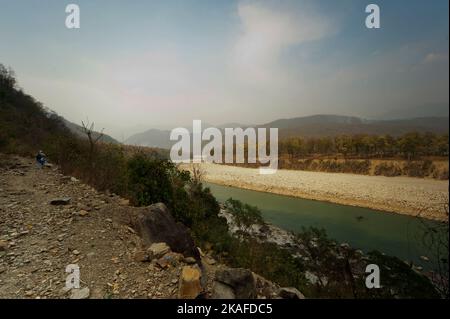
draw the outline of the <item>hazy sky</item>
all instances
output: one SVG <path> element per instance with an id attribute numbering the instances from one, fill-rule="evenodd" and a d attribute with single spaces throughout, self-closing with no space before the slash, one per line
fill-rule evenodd
<path id="1" fill-rule="evenodd" d="M 427 105 L 449 103 L 449 37 L 448 0 L 393 0 L 235 1 L 201 0 L 157 1 L 122 1 L 0 0 L 0 63 L 14 67 L 21 87 L 56 112 L 77 123 L 88 117 L 119 139 L 143 128 L 185 125 L 195 118 L 214 124 L 229 122 L 262 123 L 276 119 L 322 113 L 352 115 L 372 118 L 402 110 L 427 108 Z M 77 3 L 81 10 L 81 29 L 71 30 L 65 28 L 65 6 L 70 3 Z M 381 7 L 381 30 L 365 28 L 365 6 L 372 2 Z"/>

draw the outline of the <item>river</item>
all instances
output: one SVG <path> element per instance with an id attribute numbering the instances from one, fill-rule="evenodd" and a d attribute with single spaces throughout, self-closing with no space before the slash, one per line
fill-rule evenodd
<path id="1" fill-rule="evenodd" d="M 286 230 L 297 232 L 301 231 L 303 227 L 311 226 L 325 229 L 329 237 L 340 242 L 347 242 L 353 247 L 367 252 L 375 250 L 394 256 L 406 261 L 412 261 L 417 265 L 429 270 L 433 268 L 433 259 L 423 244 L 425 228 L 423 223 L 432 224 L 436 222 L 428 220 L 420 220 L 415 217 L 379 211 L 371 209 L 297 198 L 225 186 L 209 183 L 205 183 L 220 203 L 231 197 L 259 208 L 265 220 L 270 223 Z M 421 256 L 427 256 L 431 261 L 424 261 Z"/>

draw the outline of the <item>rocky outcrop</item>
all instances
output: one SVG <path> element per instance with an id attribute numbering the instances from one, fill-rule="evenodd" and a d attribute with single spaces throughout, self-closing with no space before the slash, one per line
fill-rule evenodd
<path id="1" fill-rule="evenodd" d="M 228 299 L 232 297 L 239 299 L 252 299 L 256 297 L 256 282 L 251 271 L 247 269 L 239 268 L 228 268 L 230 269 L 218 270 L 215 276 L 215 280 L 212 297 L 218 299 Z"/>
<path id="2" fill-rule="evenodd" d="M 186 257 L 192 257 L 200 261 L 200 255 L 189 232 L 188 228 L 181 224 L 176 222 L 172 216 L 168 208 L 162 203 L 158 203 L 144 208 L 134 208 L 132 211 L 131 222 L 133 227 L 141 237 L 146 247 L 156 243 L 166 243 L 172 251 L 183 254 Z"/>

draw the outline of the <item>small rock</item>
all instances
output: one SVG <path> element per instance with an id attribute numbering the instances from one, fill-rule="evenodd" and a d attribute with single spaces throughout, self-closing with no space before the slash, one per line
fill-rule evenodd
<path id="1" fill-rule="evenodd" d="M 119 201 L 119 205 L 124 206 L 129 206 L 130 202 L 128 199 L 122 199 Z"/>
<path id="2" fill-rule="evenodd" d="M 77 250 L 73 250 L 72 253 L 74 255 L 78 255 L 81 253 Z"/>
<path id="3" fill-rule="evenodd" d="M 59 292 L 61 296 L 63 296 L 67 295 L 67 293 L 71 291 L 72 288 L 64 287 L 62 288 L 61 288 L 60 292 Z"/>
<path id="4" fill-rule="evenodd" d="M 6 241 L 0 240 L 0 251 L 6 251 L 8 247 L 8 243 Z"/>
<path id="5" fill-rule="evenodd" d="M 420 259 L 427 262 L 429 261 L 429 258 L 426 256 L 420 256 Z"/>
<path id="6" fill-rule="evenodd" d="M 148 262 L 150 259 L 148 253 L 142 250 L 136 250 L 134 254 L 134 260 L 140 262 Z"/>
<path id="7" fill-rule="evenodd" d="M 78 215 L 83 217 L 84 216 L 88 215 L 89 214 L 86 210 L 82 210 L 78 212 Z"/>
<path id="8" fill-rule="evenodd" d="M 178 260 L 177 256 L 172 253 L 168 253 L 161 258 L 156 261 L 156 265 L 160 267 L 161 269 L 165 269 L 169 267 L 170 266 L 175 267 L 177 264 Z"/>
<path id="9" fill-rule="evenodd" d="M 206 257 L 204 258 L 205 260 L 208 265 L 214 265 L 216 264 L 216 260 L 211 257 Z"/>
<path id="10" fill-rule="evenodd" d="M 254 277 L 251 271 L 247 269 L 239 268 L 230 268 L 228 269 L 220 270 L 216 271 L 215 277 L 216 281 L 227 285 L 231 287 L 237 299 L 252 299 L 256 297 L 256 282 Z"/>
<path id="11" fill-rule="evenodd" d="M 217 281 L 215 281 L 213 285 L 212 298 L 215 299 L 235 299 L 236 297 L 233 288 L 227 285 Z"/>
<path id="12" fill-rule="evenodd" d="M 179 281 L 179 298 L 184 299 L 195 299 L 202 291 L 200 280 L 201 275 L 200 270 L 196 267 L 189 266 L 185 266 L 182 270 Z"/>
<path id="13" fill-rule="evenodd" d="M 278 293 L 279 296 L 284 299 L 305 299 L 305 296 L 299 291 L 295 288 L 291 287 L 285 287 L 280 289 Z"/>
<path id="14" fill-rule="evenodd" d="M 170 251 L 170 247 L 165 243 L 163 242 L 161 243 L 155 243 L 150 246 L 147 251 L 147 252 L 149 255 L 150 259 L 155 259 L 160 258 L 166 254 Z"/>
<path id="15" fill-rule="evenodd" d="M 196 259 L 192 257 L 187 257 L 182 260 L 187 264 L 194 264 L 196 263 Z"/>
<path id="16" fill-rule="evenodd" d="M 84 287 L 86 288 L 78 289 L 72 289 L 71 292 L 70 299 L 88 299 L 90 295 L 90 291 L 88 287 Z"/>

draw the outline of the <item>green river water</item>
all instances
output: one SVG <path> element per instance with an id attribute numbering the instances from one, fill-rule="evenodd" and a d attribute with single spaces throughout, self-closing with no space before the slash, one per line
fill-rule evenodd
<path id="1" fill-rule="evenodd" d="M 220 203 L 231 197 L 259 208 L 266 221 L 283 229 L 295 232 L 301 231 L 303 227 L 311 226 L 325 229 L 329 237 L 340 242 L 347 242 L 353 247 L 366 251 L 377 250 L 388 255 L 396 256 L 405 261 L 412 261 L 426 269 L 432 269 L 434 263 L 423 243 L 424 228 L 423 223 L 435 223 L 431 221 L 420 220 L 415 217 L 373 210 L 366 208 L 356 207 L 291 197 L 207 183 L 204 185 L 208 187 Z M 421 260 L 420 255 L 429 257 L 430 261 Z"/>

